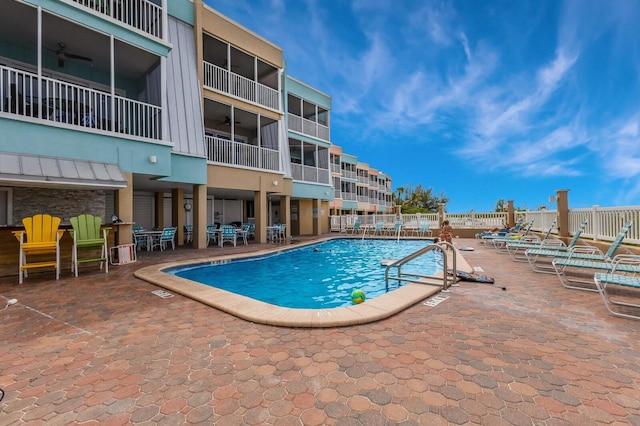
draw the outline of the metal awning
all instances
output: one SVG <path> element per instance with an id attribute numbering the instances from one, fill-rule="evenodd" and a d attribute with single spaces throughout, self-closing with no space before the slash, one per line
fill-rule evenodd
<path id="1" fill-rule="evenodd" d="M 0 152 L 0 185 L 13 185 L 59 187 L 88 188 L 114 189 L 127 187 L 127 180 L 117 164 L 35 155 Z"/>

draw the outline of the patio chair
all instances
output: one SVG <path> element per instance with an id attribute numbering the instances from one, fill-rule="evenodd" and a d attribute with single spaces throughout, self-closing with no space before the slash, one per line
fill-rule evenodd
<path id="1" fill-rule="evenodd" d="M 557 273 L 553 261 L 556 259 L 570 259 L 582 261 L 594 261 L 598 262 L 607 261 L 611 261 L 614 257 L 616 252 L 620 247 L 623 240 L 631 227 L 633 222 L 630 219 L 621 229 L 617 236 L 611 244 L 606 253 L 604 253 L 596 247 L 587 245 L 585 246 L 574 246 L 565 250 L 549 250 L 545 248 L 535 249 L 527 249 L 525 252 L 529 263 L 534 272 L 549 273 Z M 542 259 L 550 259 L 551 263 L 544 264 L 538 261 Z"/>
<path id="2" fill-rule="evenodd" d="M 192 242 L 193 238 L 193 225 L 189 224 L 188 225 L 184 225 L 184 242 L 187 243 Z"/>
<path id="3" fill-rule="evenodd" d="M 150 236 L 146 234 L 142 233 L 144 229 L 141 227 L 133 227 L 133 242 L 136 250 L 140 250 L 142 246 L 148 251 L 150 247 L 149 240 Z"/>
<path id="4" fill-rule="evenodd" d="M 618 268 L 622 263 L 615 264 L 613 270 L 607 273 L 595 273 L 593 279 L 597 290 L 601 296 L 605 306 L 609 312 L 615 316 L 632 319 L 640 319 L 640 311 L 637 310 L 640 306 L 635 300 L 640 294 L 640 277 L 636 274 L 620 273 Z"/>
<path id="5" fill-rule="evenodd" d="M 23 283 L 23 277 L 28 276 L 28 269 L 35 268 L 50 267 L 54 267 L 56 271 L 56 280 L 59 279 L 60 267 L 60 240 L 64 234 L 64 230 L 58 230 L 61 218 L 52 216 L 45 214 L 39 214 L 32 217 L 27 217 L 22 220 L 25 229 L 18 231 L 12 231 L 13 235 L 19 240 L 19 283 Z M 55 255 L 55 260 L 43 260 L 42 257 L 49 255 Z M 36 261 L 28 262 L 28 256 L 37 256 Z"/>
<path id="6" fill-rule="evenodd" d="M 70 232 L 73 239 L 71 272 L 78 278 L 78 267 L 80 263 L 99 262 L 100 270 L 105 264 L 105 273 L 108 273 L 108 255 L 107 236 L 110 228 L 105 228 L 101 230 L 102 221 L 102 217 L 86 214 L 81 215 L 69 218 L 73 229 Z M 89 257 L 79 258 L 79 252 L 94 252 Z M 94 253 L 100 250 L 99 256 Z"/>
<path id="7" fill-rule="evenodd" d="M 221 225 L 221 231 L 219 237 L 221 239 L 220 246 L 223 246 L 225 242 L 229 242 L 233 243 L 234 248 L 237 244 L 237 237 L 236 228 L 231 225 Z"/>
<path id="8" fill-rule="evenodd" d="M 206 231 L 207 235 L 207 248 L 211 240 L 215 241 L 213 243 L 217 242 L 218 235 L 217 228 L 218 230 L 218 225 L 216 224 L 212 224 L 214 225 L 207 225 Z"/>
<path id="9" fill-rule="evenodd" d="M 162 230 L 162 233 L 158 237 L 153 240 L 151 248 L 159 247 L 161 251 L 167 248 L 167 244 L 171 243 L 172 250 L 175 250 L 175 240 L 174 242 L 176 232 L 178 227 L 167 227 Z"/>

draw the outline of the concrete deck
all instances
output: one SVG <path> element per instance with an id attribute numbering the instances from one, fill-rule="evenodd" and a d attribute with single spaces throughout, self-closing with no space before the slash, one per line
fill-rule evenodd
<path id="1" fill-rule="evenodd" d="M 1 311 L 0 386 L 6 393 L 0 404 L 1 425 L 44 424 L 208 424 L 345 425 L 420 424 L 553 425 L 640 424 L 640 322 L 610 316 L 598 294 L 565 289 L 553 275 L 534 274 L 528 267 L 471 240 L 461 240 L 455 243 L 475 247 L 475 251 L 462 253 L 471 266 L 480 266 L 497 281 L 495 285 L 462 282 L 440 303 L 432 307 L 419 302 L 390 317 L 366 324 L 325 328 L 287 328 L 249 322 L 178 294 L 165 300 L 150 292 L 160 288 L 133 276 L 137 269 L 165 262 L 214 255 L 264 250 L 268 245 L 211 248 L 205 251 L 183 248 L 166 252 L 140 253 L 138 263 L 110 268 L 109 275 L 82 267 L 79 278 L 72 277 L 67 264 L 58 282 L 53 272 L 31 273 L 20 286 L 16 276 L 0 278 L 0 307 L 13 297 L 19 302 Z"/>

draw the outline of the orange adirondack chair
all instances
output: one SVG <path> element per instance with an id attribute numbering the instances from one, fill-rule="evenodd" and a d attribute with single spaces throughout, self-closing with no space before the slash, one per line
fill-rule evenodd
<path id="1" fill-rule="evenodd" d="M 56 271 L 56 279 L 59 279 L 60 267 L 60 241 L 65 231 L 58 229 L 61 221 L 60 218 L 44 214 L 39 214 L 32 217 L 27 217 L 22 220 L 25 230 L 17 231 L 13 231 L 14 236 L 17 238 L 20 244 L 19 261 L 19 283 L 23 283 L 23 277 L 28 276 L 27 270 L 32 268 L 55 267 Z M 42 260 L 42 255 L 55 254 L 55 260 Z M 27 262 L 27 256 L 37 255 L 39 260 L 32 262 Z"/>

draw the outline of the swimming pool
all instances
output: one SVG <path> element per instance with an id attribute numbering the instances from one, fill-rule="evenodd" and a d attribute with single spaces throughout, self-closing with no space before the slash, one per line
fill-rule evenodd
<path id="1" fill-rule="evenodd" d="M 384 259 L 400 259 L 430 244 L 430 240 L 375 240 L 336 239 L 304 247 L 256 257 L 171 268 L 164 271 L 173 275 L 281 307 L 305 309 L 319 309 L 340 307 L 352 305 L 351 292 L 358 287 L 366 291 L 368 301 L 385 293 L 384 267 L 379 263 Z M 442 255 L 437 249 L 403 266 L 405 272 L 418 272 L 427 276 L 442 270 Z M 399 288 L 398 282 L 393 282 L 391 289 Z"/>

